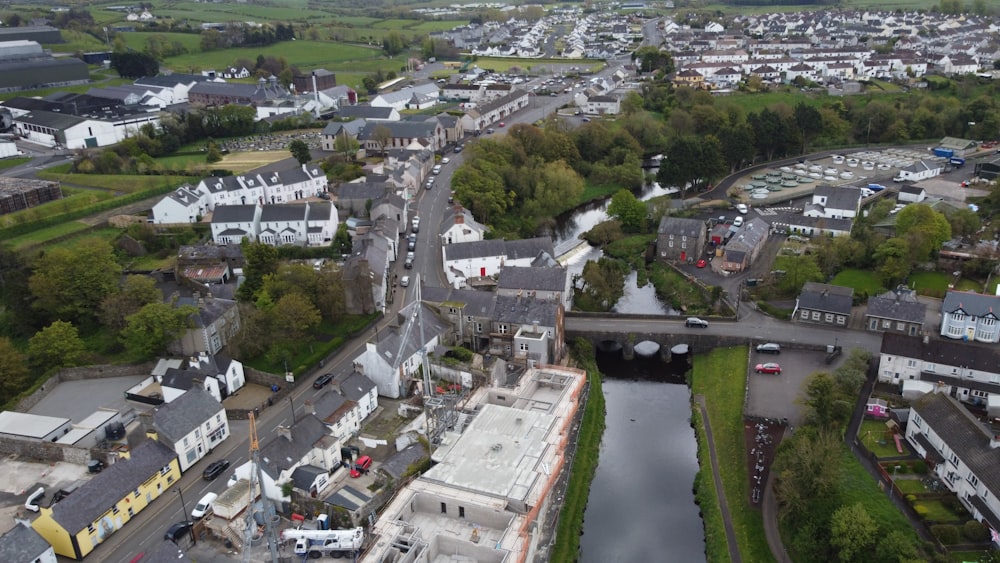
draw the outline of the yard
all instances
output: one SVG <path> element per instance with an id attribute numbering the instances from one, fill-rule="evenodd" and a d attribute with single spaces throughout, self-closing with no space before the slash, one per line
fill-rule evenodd
<path id="1" fill-rule="evenodd" d="M 865 419 L 862 424 L 859 430 L 858 437 L 866 448 L 880 458 L 906 455 L 910 452 L 906 441 L 901 438 L 901 444 L 903 448 L 903 453 L 899 453 L 897 449 L 891 433 L 883 421 Z"/>
<path id="2" fill-rule="evenodd" d="M 876 278 L 874 272 L 870 271 L 851 268 L 847 268 L 839 272 L 830 283 L 837 286 L 851 287 L 855 290 L 855 294 L 863 294 L 873 296 L 882 290 L 880 282 Z"/>
<path id="3" fill-rule="evenodd" d="M 914 537 L 916 543 L 915 533 L 906 518 L 888 498 L 888 492 L 881 490 L 876 481 L 872 476 L 860 463 L 845 445 L 841 444 L 840 477 L 837 494 L 841 505 L 850 505 L 856 503 L 861 503 L 872 518 L 884 529 L 901 530 Z"/>

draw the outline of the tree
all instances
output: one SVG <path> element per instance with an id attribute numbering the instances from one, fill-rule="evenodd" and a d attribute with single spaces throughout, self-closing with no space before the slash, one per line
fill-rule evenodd
<path id="1" fill-rule="evenodd" d="M 311 161 L 312 157 L 308 146 L 303 140 L 294 140 L 289 143 L 288 147 L 293 157 L 298 161 L 300 165 L 304 165 Z"/>
<path id="2" fill-rule="evenodd" d="M 669 145 L 664 159 L 657 174 L 657 178 L 662 184 L 679 187 L 681 191 L 681 198 L 686 200 L 686 191 L 689 186 L 696 189 L 706 186 L 727 169 L 722 157 L 721 143 L 716 136 L 708 135 L 703 137 L 685 136 L 677 138 Z"/>
<path id="3" fill-rule="evenodd" d="M 319 311 L 307 297 L 300 293 L 288 293 L 279 299 L 269 313 L 271 324 L 272 341 L 285 345 L 293 345 L 307 340 L 310 332 L 318 326 L 322 319 Z"/>
<path id="4" fill-rule="evenodd" d="M 372 131 L 372 138 L 377 144 L 384 157 L 385 156 L 387 147 L 392 143 L 393 137 L 391 129 L 384 125 L 376 125 Z"/>
<path id="5" fill-rule="evenodd" d="M 827 503 L 838 484 L 841 469 L 840 464 L 832 462 L 840 457 L 843 444 L 838 433 L 829 431 L 806 429 L 800 427 L 792 438 L 781 444 L 773 468 L 776 479 L 774 490 L 778 504 L 780 517 L 786 521 L 796 521 L 813 509 L 820 508 Z"/>
<path id="6" fill-rule="evenodd" d="M 275 273 L 278 268 L 279 259 L 277 249 L 273 246 L 258 242 L 252 242 L 245 240 L 240 244 L 244 257 L 244 272 L 245 278 L 237 292 L 238 299 L 245 301 L 251 301 L 255 299 L 258 291 L 263 287 L 265 276 Z"/>
<path id="7" fill-rule="evenodd" d="M 162 301 L 162 295 L 153 278 L 141 275 L 128 275 L 125 280 L 120 291 L 107 296 L 101 303 L 101 320 L 103 325 L 113 330 L 118 331 L 125 327 L 127 317 L 135 313 L 145 305 L 153 302 Z"/>
<path id="8" fill-rule="evenodd" d="M 831 520 L 831 544 L 839 550 L 839 558 L 841 562 L 850 563 L 856 561 L 867 561 L 878 534 L 878 527 L 876 522 L 869 514 L 861 502 L 855 504 L 842 506 L 833 513 Z"/>
<path id="9" fill-rule="evenodd" d="M 897 237 L 904 237 L 909 241 L 912 260 L 925 261 L 945 242 L 951 238 L 951 225 L 943 214 L 924 204 L 912 204 L 907 206 L 898 213 L 895 226 Z"/>
<path id="10" fill-rule="evenodd" d="M 641 232 L 645 227 L 647 216 L 647 211 L 646 204 L 640 200 L 636 198 L 634 194 L 628 190 L 622 189 L 617 192 L 613 195 L 609 204 L 607 212 L 609 216 L 620 221 L 622 228 L 627 232 Z"/>
<path id="11" fill-rule="evenodd" d="M 0 338 L 0 393 L 5 401 L 16 395 L 27 387 L 29 373 L 25 357 L 13 344 L 9 338 Z"/>
<path id="12" fill-rule="evenodd" d="M 904 280 L 909 274 L 912 268 L 910 244 L 907 240 L 899 237 L 894 237 L 884 242 L 875 249 L 874 256 L 875 262 L 879 264 L 876 273 L 883 287 L 893 287 Z"/>
<path id="13" fill-rule="evenodd" d="M 598 261 L 589 261 L 585 264 L 581 277 L 584 283 L 583 288 L 576 291 L 574 303 L 584 311 L 609 311 L 621 297 L 624 293 L 623 287 L 627 266 L 622 261 L 602 256 Z"/>
<path id="14" fill-rule="evenodd" d="M 879 538 L 875 550 L 875 561 L 882 563 L 896 563 L 914 561 L 920 560 L 917 548 L 910 536 L 901 530 L 893 530 Z"/>
<path id="15" fill-rule="evenodd" d="M 144 306 L 137 312 L 127 318 L 126 325 L 121 334 L 121 339 L 126 348 L 135 358 L 148 359 L 152 358 L 166 350 L 168 345 L 183 335 L 190 323 L 190 317 L 198 311 L 197 307 L 190 305 L 175 307 L 171 304 L 162 302 L 154 302 Z"/>
<path id="16" fill-rule="evenodd" d="M 29 284 L 32 293 L 35 297 L 35 307 L 52 318 L 76 322 L 87 322 L 95 319 L 103 299 L 117 290 L 122 267 L 115 260 L 110 244 L 89 241 L 69 247 L 59 247 L 51 249 L 37 260 Z"/>
<path id="17" fill-rule="evenodd" d="M 584 179 L 562 160 L 551 162 L 547 162 L 536 169 L 533 175 L 532 189 L 523 206 L 526 215 L 537 218 L 552 217 L 564 208 L 567 201 L 576 201 L 582 194 L 584 190 Z"/>
<path id="18" fill-rule="evenodd" d="M 804 102 L 799 102 L 796 106 L 794 112 L 795 121 L 799 128 L 801 135 L 802 143 L 800 152 L 803 154 L 807 153 L 809 143 L 819 134 L 823 131 L 823 119 L 820 111 Z"/>
<path id="19" fill-rule="evenodd" d="M 787 293 L 798 293 L 807 281 L 823 281 L 823 275 L 815 259 L 810 255 L 790 256 L 785 263 L 785 275 L 781 278 L 780 288 Z"/>
<path id="20" fill-rule="evenodd" d="M 754 143 L 753 130 L 745 122 L 740 124 L 723 128 L 719 135 L 723 155 L 730 168 L 730 172 L 734 172 L 753 162 L 756 150 Z"/>
<path id="21" fill-rule="evenodd" d="M 135 79 L 150 76 L 156 76 L 159 72 L 159 64 L 155 58 L 149 54 L 137 52 L 112 52 L 110 66 L 123 78 Z"/>
<path id="22" fill-rule="evenodd" d="M 78 333 L 77 329 L 72 323 L 61 321 L 55 321 L 34 335 L 28 342 L 28 359 L 30 367 L 40 372 L 47 372 L 53 369 L 76 366 L 85 363 L 87 356 L 85 346 Z"/>
<path id="23" fill-rule="evenodd" d="M 675 68 L 673 59 L 670 53 L 653 46 L 646 46 L 638 48 L 633 54 L 632 58 L 640 72 L 648 73 L 653 72 L 658 72 L 664 74 L 670 74 L 674 72 Z"/>
<path id="24" fill-rule="evenodd" d="M 340 133 L 334 138 L 334 149 L 346 157 L 352 157 L 357 154 L 357 152 L 360 146 L 357 140 L 347 133 L 346 129 L 342 128 Z"/>

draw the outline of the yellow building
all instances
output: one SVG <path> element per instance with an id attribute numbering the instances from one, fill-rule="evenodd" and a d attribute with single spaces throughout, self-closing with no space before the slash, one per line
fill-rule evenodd
<path id="1" fill-rule="evenodd" d="M 50 544 L 58 555 L 78 560 L 82 559 L 180 479 L 181 473 L 176 454 L 167 447 L 155 441 L 145 441 L 70 495 L 49 508 L 40 508 L 40 514 L 31 527 Z"/>

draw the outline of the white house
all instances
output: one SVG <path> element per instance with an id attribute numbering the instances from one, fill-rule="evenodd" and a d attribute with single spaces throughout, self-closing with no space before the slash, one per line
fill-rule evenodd
<path id="1" fill-rule="evenodd" d="M 208 77 L 188 74 L 175 73 L 168 75 L 159 75 L 140 78 L 134 81 L 134 85 L 145 87 L 157 92 L 169 105 L 189 102 L 189 90 L 197 83 L 215 80 Z"/>
<path id="2" fill-rule="evenodd" d="M 841 188 L 827 185 L 821 185 L 816 188 L 812 197 L 812 202 L 806 205 L 803 214 L 808 217 L 819 217 L 839 219 L 852 219 L 858 216 L 862 196 L 862 192 L 859 188 L 846 186 Z"/>
<path id="3" fill-rule="evenodd" d="M 358 406 L 355 402 L 349 400 L 340 393 L 328 389 L 312 401 L 312 414 L 322 421 L 333 435 L 340 440 L 347 441 L 359 432 L 362 420 Z"/>
<path id="4" fill-rule="evenodd" d="M 925 395 L 912 403 L 910 416 L 906 429 L 906 438 L 918 454 L 927 461 L 935 476 L 941 479 L 962 503 L 973 517 L 988 527 L 994 535 L 1000 528 L 1000 476 L 996 469 L 1000 464 L 1000 439 L 990 427 L 978 420 L 963 406 L 942 392 L 934 392 Z"/>
<path id="5" fill-rule="evenodd" d="M 898 176 L 901 181 L 914 182 L 926 179 L 940 175 L 943 170 L 943 163 L 922 160 L 900 170 Z"/>
<path id="6" fill-rule="evenodd" d="M 274 246 L 281 245 L 305 245 L 307 239 L 306 228 L 306 221 L 308 206 L 303 204 L 289 204 L 285 205 L 262 205 L 260 220 L 260 230 L 258 238 L 260 242 Z"/>
<path id="7" fill-rule="evenodd" d="M 369 105 L 376 107 L 391 107 L 397 110 L 402 110 L 407 108 L 413 106 L 413 109 L 422 109 L 429 104 L 437 103 L 440 96 L 440 91 L 437 85 L 433 83 L 419 85 L 403 88 L 397 91 L 379 94 L 370 99 Z"/>
<path id="8" fill-rule="evenodd" d="M 994 343 L 1000 342 L 1000 330 L 998 330 L 998 323 L 1000 312 L 1000 296 L 985 295 L 971 292 L 953 291 L 948 291 L 942 303 L 942 319 L 940 335 L 947 338 L 988 343 Z"/>
<path id="9" fill-rule="evenodd" d="M 105 118 L 83 117 L 50 111 L 36 110 L 14 117 L 13 122 L 16 133 L 22 138 L 33 143 L 49 147 L 61 145 L 68 149 L 80 149 L 109 146 L 135 135 L 147 123 L 159 128 L 159 115 L 155 113 L 139 113 L 110 116 Z"/>
<path id="10" fill-rule="evenodd" d="M 450 216 L 447 212 L 442 222 L 442 231 L 440 234 L 442 244 L 446 245 L 469 242 L 482 241 L 487 228 L 476 221 L 470 212 L 460 206 L 456 205 L 451 211 Z"/>
<path id="11" fill-rule="evenodd" d="M 442 342 L 442 337 L 451 330 L 451 324 L 438 317 L 433 309 L 421 302 L 411 302 L 400 311 L 400 326 L 383 330 L 375 337 L 375 341 L 368 340 L 364 351 L 354 359 L 354 368 L 376 385 L 379 395 L 395 399 L 407 396 L 410 387 L 413 383 L 422 359 L 422 349 L 432 350 Z"/>
<path id="12" fill-rule="evenodd" d="M 153 426 L 157 433 L 157 438 L 177 454 L 181 472 L 186 471 L 229 437 L 230 432 L 227 415 L 221 403 L 202 389 L 196 387 L 189 390 L 176 399 L 157 408 L 153 414 Z"/>
<path id="13" fill-rule="evenodd" d="M 378 407 L 378 396 L 376 384 L 361 373 L 355 371 L 348 374 L 344 379 L 337 378 L 336 384 L 342 395 L 347 399 L 353 402 L 357 405 L 359 419 L 363 421 L 369 417 Z"/>
<path id="14" fill-rule="evenodd" d="M 923 188 L 911 185 L 907 185 L 900 188 L 897 198 L 897 201 L 901 203 L 918 203 L 922 202 L 927 198 L 926 193 Z"/>
<path id="15" fill-rule="evenodd" d="M 260 230 L 261 206 L 257 205 L 224 205 L 216 208 L 213 212 L 211 226 L 213 241 L 218 245 L 239 244 L 245 238 L 251 241 L 255 241 Z"/>
<path id="16" fill-rule="evenodd" d="M 196 222 L 209 211 L 209 206 L 207 194 L 198 192 L 195 187 L 188 185 L 183 185 L 167 195 L 153 206 L 152 211 L 153 222 L 159 224 L 182 223 L 192 223 Z"/>
<path id="17" fill-rule="evenodd" d="M 588 97 L 583 110 L 586 114 L 597 115 L 615 115 L 621 112 L 620 98 L 616 96 L 604 95 Z"/>
<path id="18" fill-rule="evenodd" d="M 26 523 L 17 523 L 0 537 L 0 555 L 6 561 L 20 561 L 36 563 L 57 563 L 57 557 L 53 548 L 48 541 Z"/>
<path id="19" fill-rule="evenodd" d="M 505 266 L 531 266 L 537 260 L 551 260 L 554 256 L 552 241 L 550 237 L 538 237 L 536 238 L 512 241 L 498 240 L 486 240 L 446 245 L 442 247 L 444 273 L 452 286 L 457 287 L 465 283 L 468 278 L 495 276 Z"/>

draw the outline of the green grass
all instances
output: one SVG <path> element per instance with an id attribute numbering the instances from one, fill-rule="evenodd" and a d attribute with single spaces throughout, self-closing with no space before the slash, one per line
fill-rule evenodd
<path id="1" fill-rule="evenodd" d="M 15 250 L 21 250 L 32 246 L 36 246 L 55 238 L 87 229 L 89 225 L 77 221 L 73 221 L 59 224 L 48 228 L 35 231 L 31 233 L 9 239 L 6 244 Z"/>
<path id="2" fill-rule="evenodd" d="M 838 497 L 842 505 L 850 505 L 856 503 L 861 503 L 872 518 L 877 522 L 882 529 L 903 531 L 913 538 L 913 542 L 917 541 L 916 535 L 905 516 L 892 503 L 888 497 L 888 492 L 880 490 L 875 480 L 859 462 L 845 445 L 841 444 L 840 458 L 841 473 L 838 485 Z"/>
<path id="3" fill-rule="evenodd" d="M 177 71 L 188 72 L 198 69 L 221 69 L 232 65 L 239 59 L 255 61 L 258 55 L 282 57 L 304 70 L 323 67 L 331 69 L 369 69 L 373 73 L 378 67 L 379 59 L 385 59 L 380 48 L 374 48 L 323 41 L 302 40 L 282 42 L 266 47 L 237 48 L 206 52 L 195 52 L 169 58 L 164 61 L 164 66 Z M 390 69 L 398 70 L 405 63 L 401 60 L 392 62 Z"/>
<path id="4" fill-rule="evenodd" d="M 983 292 L 983 283 L 979 281 L 969 278 L 962 277 L 956 284 L 955 289 L 959 291 Z"/>
<path id="5" fill-rule="evenodd" d="M 819 108 L 829 102 L 840 98 L 823 95 L 804 95 L 798 89 L 785 87 L 778 91 L 755 93 L 745 93 L 715 98 L 715 107 L 722 111 L 731 106 L 741 107 L 745 113 L 757 113 L 766 108 L 778 104 L 783 104 L 793 109 L 798 103 L 803 102 L 807 105 Z"/>
<path id="6" fill-rule="evenodd" d="M 698 456 L 700 467 L 695 479 L 694 486 L 697 504 L 701 513 L 704 528 L 706 547 L 706 557 L 708 561 L 728 561 L 728 540 L 725 533 L 725 528 L 721 513 L 718 494 L 710 464 L 710 453 L 707 442 L 704 436 L 705 432 L 700 410 L 693 405 L 692 410 L 692 423 L 694 427 L 698 445 Z"/>
<path id="7" fill-rule="evenodd" d="M 897 488 L 905 494 L 918 494 L 927 493 L 928 489 L 923 483 L 921 479 L 903 479 L 897 477 L 896 481 L 895 481 Z"/>
<path id="8" fill-rule="evenodd" d="M 908 280 L 910 287 L 916 289 L 918 294 L 934 297 L 943 298 L 948 289 L 948 284 L 951 283 L 952 276 L 941 272 L 918 272 L 910 275 Z"/>
<path id="9" fill-rule="evenodd" d="M 858 434 L 859 439 L 867 449 L 879 457 L 890 457 L 904 455 L 909 451 L 904 440 L 902 441 L 904 454 L 899 453 L 896 448 L 895 443 L 884 422 L 867 419 L 863 421 Z"/>
<path id="10" fill-rule="evenodd" d="M 692 380 L 692 392 L 705 396 L 707 409 L 713 433 L 724 491 L 731 514 L 740 552 L 744 560 L 758 562 L 774 561 L 765 537 L 761 513 L 750 506 L 746 466 L 742 410 L 747 376 L 747 347 L 716 348 L 708 354 L 695 356 Z M 700 467 L 710 468 L 710 460 L 699 458 Z M 729 554 L 725 553 L 718 559 L 708 558 L 712 560 L 725 560 Z"/>
<path id="11" fill-rule="evenodd" d="M 32 157 L 11 157 L 0 160 L 0 170 L 11 168 L 25 163 L 30 161 Z"/>
<path id="12" fill-rule="evenodd" d="M 309 342 L 301 343 L 287 362 L 287 368 L 298 377 L 341 346 L 348 339 L 367 327 L 377 316 L 373 315 L 364 316 L 354 315 L 346 315 L 333 322 L 324 320 L 314 333 L 315 339 Z M 284 360 L 276 355 L 269 357 L 265 354 L 260 357 L 248 359 L 245 363 L 258 370 L 277 374 L 284 373 L 286 364 Z"/>
<path id="13" fill-rule="evenodd" d="M 178 186 L 186 182 L 197 181 L 201 178 L 193 176 L 167 176 L 78 174 L 62 173 L 48 170 L 38 172 L 38 177 L 43 179 L 57 181 L 65 183 L 104 189 L 115 192 L 126 193 L 133 193 L 147 190 L 163 186 L 167 184 Z"/>
<path id="14" fill-rule="evenodd" d="M 72 247 L 78 244 L 82 241 L 112 244 L 121 234 L 123 230 L 115 227 L 104 227 L 80 233 L 76 236 L 66 238 L 57 242 L 45 242 L 45 248 Z"/>
<path id="15" fill-rule="evenodd" d="M 153 37 L 163 38 L 168 45 L 176 41 L 187 48 L 190 53 L 197 53 L 201 51 L 199 34 L 182 33 L 150 32 L 124 32 L 120 34 L 130 49 L 141 51 L 145 48 L 149 39 Z"/>
<path id="16" fill-rule="evenodd" d="M 947 560 L 956 563 L 968 563 L 975 562 L 990 563 L 994 562 L 993 555 L 990 551 L 949 551 L 947 555 Z"/>
<path id="17" fill-rule="evenodd" d="M 75 209 L 112 198 L 113 194 L 104 191 L 82 190 L 74 190 L 63 187 L 63 199 L 45 203 L 36 207 L 0 216 L 0 228 L 36 221 L 43 218 L 60 215 Z"/>
<path id="18" fill-rule="evenodd" d="M 850 287 L 854 289 L 856 294 L 876 295 L 881 288 L 881 284 L 876 278 L 875 274 L 870 271 L 850 268 L 841 271 L 836 275 L 830 283 L 839 286 Z"/>
<path id="19" fill-rule="evenodd" d="M 64 40 L 64 43 L 44 44 L 43 47 L 57 53 L 70 53 L 96 51 L 101 51 L 107 49 L 107 46 L 103 40 L 83 32 L 74 30 L 64 29 L 60 33 Z"/>
<path id="20" fill-rule="evenodd" d="M 572 207 L 576 207 L 585 203 L 598 200 L 603 200 L 615 194 L 619 190 L 623 189 L 621 185 L 593 184 L 587 182 L 584 187 L 584 191 L 576 201 L 572 202 Z"/>
<path id="21" fill-rule="evenodd" d="M 918 499 L 913 508 L 920 506 L 926 507 L 927 511 L 924 519 L 939 522 L 951 522 L 962 521 L 967 518 L 968 514 L 957 514 L 949 508 L 939 499 Z"/>
<path id="22" fill-rule="evenodd" d="M 556 540 L 552 546 L 550 561 L 573 561 L 577 559 L 579 551 L 579 539 L 581 535 L 590 487 L 599 459 L 601 442 L 605 427 L 605 401 L 601 384 L 601 376 L 596 365 L 593 348 L 589 342 L 579 339 L 571 348 L 580 368 L 586 370 L 590 388 L 587 397 L 578 433 L 576 450 L 573 457 L 570 476 L 567 485 L 556 532 Z"/>

